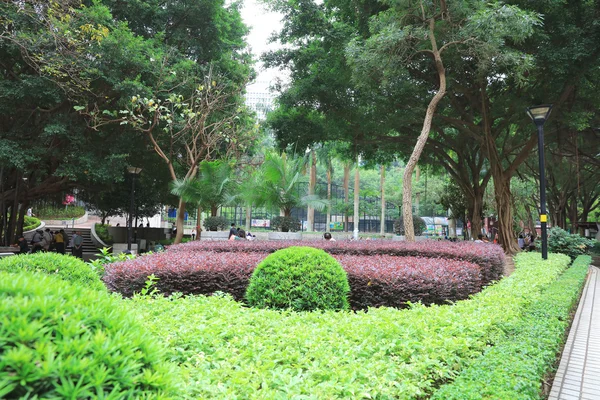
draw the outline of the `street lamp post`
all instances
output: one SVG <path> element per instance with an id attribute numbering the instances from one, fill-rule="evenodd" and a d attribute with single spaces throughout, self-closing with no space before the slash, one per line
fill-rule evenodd
<path id="1" fill-rule="evenodd" d="M 545 175 L 544 140 L 544 134 L 543 127 L 550 114 L 552 109 L 552 104 L 544 105 L 534 106 L 527 108 L 527 113 L 537 127 L 538 133 L 538 146 L 539 160 L 540 182 L 540 219 L 542 239 L 542 257 L 545 261 L 548 257 L 547 244 L 547 225 L 546 202 Z"/>
<path id="2" fill-rule="evenodd" d="M 132 184 L 130 202 L 130 208 L 128 226 L 128 236 L 127 247 L 128 251 L 131 251 L 132 236 L 133 230 L 132 224 L 133 222 L 134 204 L 135 204 L 134 198 L 135 188 L 135 180 L 137 175 L 141 172 L 141 168 L 132 167 L 128 167 L 128 172 L 132 177 Z"/>

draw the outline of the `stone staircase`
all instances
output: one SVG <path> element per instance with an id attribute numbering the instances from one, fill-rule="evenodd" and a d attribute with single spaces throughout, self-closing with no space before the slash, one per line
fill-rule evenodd
<path id="1" fill-rule="evenodd" d="M 69 238 L 66 242 L 66 253 L 70 254 L 72 249 L 68 245 L 70 238 L 74 235 L 75 231 L 80 231 L 83 238 L 83 251 L 84 255 L 86 254 L 93 255 L 99 253 L 99 249 L 93 244 L 91 237 L 91 228 L 65 228 L 61 226 L 47 226 L 50 230 L 54 232 L 58 230 L 63 229 L 67 234 Z"/>

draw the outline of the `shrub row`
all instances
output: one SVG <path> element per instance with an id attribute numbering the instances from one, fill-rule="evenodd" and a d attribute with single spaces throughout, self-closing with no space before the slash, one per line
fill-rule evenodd
<path id="1" fill-rule="evenodd" d="M 80 285 L 72 285 L 57 278 L 39 273 L 21 272 L 17 274 L 0 271 L 0 398 L 21 399 L 78 399 L 93 398 L 102 399 L 179 398 L 173 394 L 176 387 L 172 366 L 163 361 L 164 351 L 123 306 L 120 300 L 104 292 L 90 290 Z"/>
<path id="2" fill-rule="evenodd" d="M 441 304 L 466 298 L 471 294 L 479 292 L 482 286 L 481 267 L 467 261 L 381 255 L 366 256 L 344 255 L 335 256 L 347 273 L 351 291 L 349 300 L 352 309 L 362 309 L 381 306 L 404 307 L 408 301 L 413 302 L 421 301 L 425 304 Z M 143 288 L 147 277 L 153 273 L 158 279 L 156 286 L 159 291 L 167 295 L 176 292 L 186 294 L 211 294 L 219 291 L 229 293 L 238 301 L 243 300 L 245 291 L 254 268 L 266 257 L 266 253 L 246 252 L 225 253 L 193 251 L 188 253 L 180 252 L 157 253 L 118 263 L 107 265 L 104 280 L 108 288 L 129 297 Z"/>
<path id="3" fill-rule="evenodd" d="M 57 276 L 66 281 L 89 288 L 97 290 L 106 290 L 98 275 L 94 272 L 90 266 L 78 258 L 68 255 L 47 252 L 49 253 L 36 253 L 7 257 L 0 259 L 0 271 L 16 272 L 27 271 L 36 271 Z"/>
<path id="4" fill-rule="evenodd" d="M 347 272 L 351 290 L 350 301 L 354 309 L 363 309 L 370 307 L 386 306 L 391 307 L 406 307 L 407 302 L 416 302 L 420 301 L 424 304 L 442 304 L 446 302 L 466 299 L 469 295 L 479 292 L 482 286 L 481 269 L 478 265 L 463 261 L 425 258 L 417 257 L 401 257 L 382 255 L 365 256 L 343 255 L 334 255 Z"/>
<path id="5" fill-rule="evenodd" d="M 443 386 L 432 398 L 442 400 L 462 400 L 489 398 L 510 400 L 521 398 L 533 399 L 542 398 L 542 382 L 545 375 L 549 373 L 565 336 L 570 319 L 569 315 L 577 303 L 591 260 L 590 256 L 580 256 L 566 272 L 542 294 L 540 298 L 528 307 L 523 317 L 504 326 L 505 337 L 456 378 L 453 383 Z"/>
<path id="6" fill-rule="evenodd" d="M 183 244 L 170 246 L 168 252 L 186 252 L 200 251 L 223 252 L 242 252 L 247 253 L 252 252 L 271 253 L 280 249 L 292 246 L 307 246 L 322 249 L 333 255 L 339 254 L 352 255 L 375 255 L 408 256 L 451 259 L 456 259 L 470 262 L 481 266 L 483 283 L 487 284 L 498 279 L 502 276 L 505 257 L 502 248 L 498 245 L 469 242 L 460 242 L 438 241 L 430 240 L 415 242 L 385 241 L 349 241 L 331 242 L 323 240 L 309 241 L 239 241 L 235 242 L 217 241 L 195 241 Z"/>
<path id="7" fill-rule="evenodd" d="M 569 257 L 551 254 L 546 262 L 536 253 L 528 253 L 515 258 L 516 271 L 511 275 L 470 298 L 452 305 L 425 307 L 417 304 L 409 309 L 379 308 L 365 312 L 315 312 L 303 313 L 247 308 L 227 296 L 198 296 L 145 299 L 138 297 L 131 301 L 132 312 L 141 316 L 147 329 L 168 344 L 170 359 L 180 364 L 179 374 L 185 381 L 186 396 L 192 398 L 236 398 L 253 399 L 276 398 L 338 398 L 421 399 L 428 398 L 444 383 L 451 381 L 506 334 L 502 327 L 508 322 L 518 320 L 529 305 L 536 301 L 569 264 Z"/>

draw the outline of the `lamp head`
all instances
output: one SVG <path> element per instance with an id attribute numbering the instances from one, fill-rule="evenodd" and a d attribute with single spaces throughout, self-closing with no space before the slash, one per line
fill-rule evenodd
<path id="1" fill-rule="evenodd" d="M 130 167 L 127 168 L 128 173 L 138 175 L 142 170 L 142 168 L 139 168 L 130 166 Z"/>
<path id="2" fill-rule="evenodd" d="M 532 106 L 527 108 L 527 113 L 532 120 L 536 125 L 543 125 L 549 117 L 552 109 L 552 104 L 548 104 L 544 105 Z"/>

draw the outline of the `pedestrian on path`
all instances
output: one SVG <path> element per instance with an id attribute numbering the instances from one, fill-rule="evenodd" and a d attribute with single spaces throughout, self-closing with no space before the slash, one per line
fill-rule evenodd
<path id="1" fill-rule="evenodd" d="M 191 232 L 192 241 L 193 240 L 195 240 L 197 233 L 197 231 L 195 227 Z"/>
<path id="2" fill-rule="evenodd" d="M 54 237 L 56 252 L 60 254 L 65 254 L 65 244 L 64 237 L 62 233 L 62 230 L 58 231 L 57 231 Z"/>
<path id="3" fill-rule="evenodd" d="M 72 254 L 74 256 L 83 259 L 83 238 L 80 231 L 76 231 L 72 238 L 73 243 Z"/>

